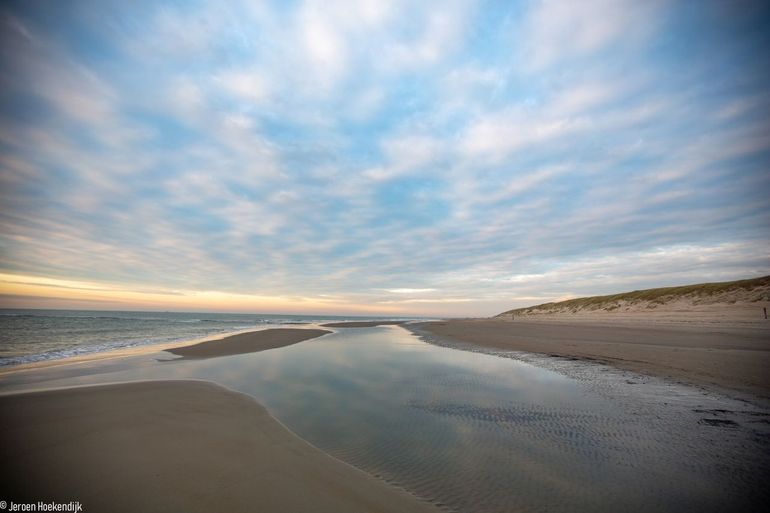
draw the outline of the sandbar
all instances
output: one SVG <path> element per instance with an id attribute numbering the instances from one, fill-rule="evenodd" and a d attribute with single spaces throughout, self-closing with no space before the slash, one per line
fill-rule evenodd
<path id="1" fill-rule="evenodd" d="M 287 346 L 324 335 L 332 332 L 327 330 L 288 328 L 276 328 L 238 334 L 215 340 L 211 340 L 192 345 L 186 345 L 168 349 L 164 351 L 190 359 L 210 358 L 215 357 L 236 355 L 255 352 Z"/>
<path id="2" fill-rule="evenodd" d="M 322 324 L 323 327 L 344 328 L 360 328 L 373 327 L 385 325 L 401 325 L 406 323 L 408 321 L 398 320 L 384 320 L 382 321 L 350 321 L 338 322 Z"/>
<path id="3" fill-rule="evenodd" d="M 71 388 L 0 396 L 0 475 L 4 502 L 81 502 L 84 511 L 141 512 L 325 512 L 331 513 L 388 512 L 437 512 L 438 508 L 321 452 L 286 429 L 252 398 L 204 381 L 152 381 Z"/>

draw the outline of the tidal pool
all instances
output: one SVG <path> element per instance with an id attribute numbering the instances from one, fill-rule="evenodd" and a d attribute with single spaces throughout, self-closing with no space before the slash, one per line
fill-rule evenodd
<path id="1" fill-rule="evenodd" d="M 0 390 L 147 379 L 193 378 L 210 380 L 256 397 L 280 421 L 304 439 L 340 459 L 453 511 L 466 512 L 542 511 L 556 512 L 743 511 L 755 509 L 770 498 L 764 482 L 769 470 L 767 413 L 730 399 L 705 395 L 700 391 L 679 385 L 635 384 L 602 375 L 580 379 L 509 358 L 440 347 L 422 341 L 401 327 L 389 327 L 348 329 L 288 347 L 251 354 L 200 360 L 177 361 L 167 353 L 17 374 L 0 380 Z M 747 410 L 740 423 L 721 421 L 720 413 L 742 410 Z M 617 380 L 597 386 L 597 380 Z"/>

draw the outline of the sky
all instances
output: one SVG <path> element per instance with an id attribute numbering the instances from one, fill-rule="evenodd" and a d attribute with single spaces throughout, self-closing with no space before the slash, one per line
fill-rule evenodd
<path id="1" fill-rule="evenodd" d="M 645 288 L 770 275 L 770 3 L 760 1 L 589 0 L 585 1 L 174 1 L 27 1 L 0 2 L 0 307 L 169 310 L 431 316 L 481 316 L 547 301 Z"/>

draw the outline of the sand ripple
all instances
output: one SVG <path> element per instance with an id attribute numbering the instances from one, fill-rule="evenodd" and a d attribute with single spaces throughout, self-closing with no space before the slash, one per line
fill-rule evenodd
<path id="1" fill-rule="evenodd" d="M 630 414 L 628 405 L 604 401 L 552 406 L 525 401 L 492 404 L 485 398 L 493 380 L 481 374 L 440 375 L 436 372 L 402 383 L 413 391 L 378 436 L 361 439 L 359 444 L 339 443 L 324 447 L 340 458 L 423 497 L 429 498 L 448 511 L 471 512 L 536 511 L 699 511 L 746 511 L 768 499 L 761 475 L 768 475 L 767 440 L 736 423 L 699 423 L 700 417 L 726 413 L 691 410 L 692 416 L 667 415 L 664 405 L 653 415 L 648 404 L 645 411 Z"/>

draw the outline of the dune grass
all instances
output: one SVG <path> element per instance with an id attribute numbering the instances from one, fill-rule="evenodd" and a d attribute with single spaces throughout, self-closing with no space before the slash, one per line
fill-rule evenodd
<path id="1" fill-rule="evenodd" d="M 758 292 L 749 301 L 770 301 L 770 275 L 764 277 L 726 282 L 705 283 L 689 285 L 639 290 L 609 295 L 578 298 L 557 302 L 551 302 L 538 305 L 510 310 L 499 314 L 494 317 L 504 317 L 540 313 L 588 310 L 602 310 L 611 311 L 620 308 L 621 304 L 631 304 L 646 303 L 651 306 L 660 305 L 682 298 L 689 298 L 695 300 L 710 298 L 716 299 L 720 296 L 727 296 L 731 293 L 739 291 Z"/>

